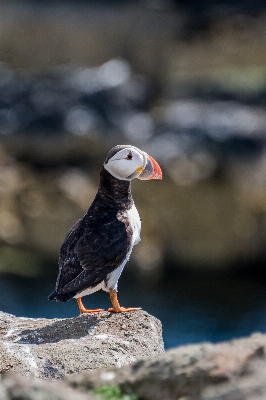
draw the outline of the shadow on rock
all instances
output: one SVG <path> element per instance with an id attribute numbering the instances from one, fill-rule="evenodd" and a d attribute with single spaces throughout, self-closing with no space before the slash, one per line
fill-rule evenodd
<path id="1" fill-rule="evenodd" d="M 22 331 L 18 336 L 20 339 L 15 342 L 23 344 L 37 344 L 54 343 L 58 342 L 62 340 L 71 339 L 79 339 L 86 336 L 95 329 L 99 321 L 95 316 L 91 315 L 84 315 L 75 318 L 60 320 L 53 323 L 38 329 Z"/>

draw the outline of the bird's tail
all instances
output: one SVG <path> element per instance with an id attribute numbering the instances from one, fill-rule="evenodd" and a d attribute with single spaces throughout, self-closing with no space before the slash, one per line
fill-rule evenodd
<path id="1" fill-rule="evenodd" d="M 75 296 L 76 294 L 76 292 L 71 292 L 60 294 L 55 290 L 48 296 L 48 300 L 52 301 L 53 300 L 61 302 L 65 302 L 69 300 Z"/>

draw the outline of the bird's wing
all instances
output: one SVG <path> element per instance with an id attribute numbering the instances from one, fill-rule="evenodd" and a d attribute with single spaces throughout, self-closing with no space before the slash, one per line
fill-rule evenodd
<path id="1" fill-rule="evenodd" d="M 56 285 L 56 292 L 62 288 L 67 284 L 73 280 L 78 275 L 83 271 L 83 269 L 80 264 L 74 251 L 75 246 L 80 237 L 80 226 L 82 223 L 82 218 L 76 222 L 68 232 L 64 241 L 61 247 L 58 261 L 59 267 L 59 271 L 57 280 Z"/>
<path id="2" fill-rule="evenodd" d="M 86 226 L 83 233 L 76 242 L 74 248 L 67 253 L 67 257 L 63 260 L 63 264 L 61 268 L 62 274 L 62 279 L 66 272 L 72 280 L 68 278 L 66 283 L 62 285 L 63 281 L 60 283 L 58 293 L 66 293 L 72 291 L 80 291 L 101 282 L 107 275 L 121 265 L 126 256 L 130 246 L 130 240 L 127 234 L 127 228 L 122 221 L 116 220 L 102 224 Z M 62 257 L 64 254 L 65 249 L 62 249 Z M 70 232 L 69 236 L 71 240 Z"/>

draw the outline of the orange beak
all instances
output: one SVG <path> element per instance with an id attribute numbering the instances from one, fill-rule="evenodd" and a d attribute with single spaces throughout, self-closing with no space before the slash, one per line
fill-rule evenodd
<path id="1" fill-rule="evenodd" d="M 146 153 L 145 154 L 147 159 L 146 164 L 143 171 L 138 177 L 138 179 L 145 180 L 158 179 L 162 179 L 162 172 L 160 167 L 158 163 L 150 156 Z"/>

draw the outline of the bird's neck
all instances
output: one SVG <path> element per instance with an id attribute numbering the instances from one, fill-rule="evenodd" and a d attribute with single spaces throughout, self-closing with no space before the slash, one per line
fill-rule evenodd
<path id="1" fill-rule="evenodd" d="M 120 209 L 126 209 L 130 208 L 133 202 L 131 191 L 131 182 L 126 180 L 120 180 L 114 177 L 103 167 L 100 174 L 100 183 L 97 196 L 98 194 L 102 198 L 104 198 L 105 202 L 115 203 Z"/>

